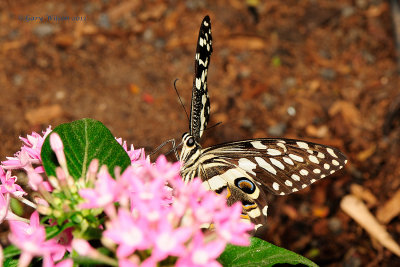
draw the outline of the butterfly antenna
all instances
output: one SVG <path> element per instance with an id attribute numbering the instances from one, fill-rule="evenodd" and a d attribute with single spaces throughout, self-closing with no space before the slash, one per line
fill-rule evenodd
<path id="1" fill-rule="evenodd" d="M 219 122 L 211 126 L 206 128 L 205 130 L 209 130 L 223 123 L 221 122 Z"/>
<path id="2" fill-rule="evenodd" d="M 183 103 L 180 96 L 178 91 L 176 87 L 176 82 L 180 79 L 176 79 L 174 82 L 174 88 L 177 94 L 179 100 L 186 114 L 188 121 L 190 121 L 189 116 Z"/>
<path id="3" fill-rule="evenodd" d="M 221 122 L 219 122 L 211 126 L 204 129 L 203 131 L 206 131 L 211 129 L 223 123 Z"/>

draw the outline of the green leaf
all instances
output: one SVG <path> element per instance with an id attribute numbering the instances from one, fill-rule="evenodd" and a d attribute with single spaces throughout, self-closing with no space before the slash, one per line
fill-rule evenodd
<path id="1" fill-rule="evenodd" d="M 263 240 L 254 237 L 251 238 L 251 242 L 250 246 L 246 247 L 236 246 L 232 245 L 228 245 L 225 250 L 220 256 L 217 260 L 224 266 L 252 266 L 256 267 L 261 266 L 272 266 L 276 264 L 293 264 L 291 265 L 301 264 L 312 267 L 316 267 L 317 265 L 308 259 L 302 256 L 288 250 L 278 247 L 267 242 Z"/>
<path id="2" fill-rule="evenodd" d="M 10 245 L 8 246 L 3 249 L 3 253 L 4 259 L 10 259 L 14 257 L 15 256 L 19 255 L 21 253 L 20 248 L 19 250 L 16 246 L 12 245 Z"/>
<path id="3" fill-rule="evenodd" d="M 85 176 L 88 167 L 91 161 L 96 158 L 99 160 L 100 166 L 106 165 L 111 175 L 113 175 L 115 166 L 120 166 L 123 170 L 130 165 L 130 159 L 128 155 L 119 143 L 115 139 L 111 132 L 100 122 L 92 119 L 85 118 L 74 122 L 62 124 L 56 127 L 52 132 L 58 133 L 64 145 L 64 150 L 70 175 L 76 179 Z M 59 165 L 54 152 L 51 149 L 49 139 L 50 133 L 44 142 L 41 153 L 42 160 L 45 171 L 48 176 L 55 176 L 55 168 Z"/>
<path id="4" fill-rule="evenodd" d="M 7 259 L 3 262 L 3 266 L 12 267 L 17 267 L 19 262 L 19 260 L 17 259 Z"/>
<path id="5" fill-rule="evenodd" d="M 70 222 L 67 223 L 61 226 L 57 225 L 49 226 L 45 228 L 46 234 L 46 239 L 48 240 L 55 237 L 56 236 L 61 233 L 66 229 L 70 227 L 74 227 L 75 225 L 74 223 Z"/>

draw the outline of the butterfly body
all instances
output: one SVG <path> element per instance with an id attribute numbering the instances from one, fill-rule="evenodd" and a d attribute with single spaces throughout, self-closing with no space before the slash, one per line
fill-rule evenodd
<path id="1" fill-rule="evenodd" d="M 182 136 L 182 148 L 179 159 L 182 163 L 181 174 L 186 183 L 197 177 L 201 177 L 204 187 L 217 193 L 226 192 L 228 206 L 240 201 L 242 205 L 242 218 L 252 221 L 257 228 L 266 222 L 268 206 L 266 194 L 285 195 L 298 191 L 344 167 L 347 161 L 345 156 L 336 148 L 300 140 L 288 139 L 261 138 L 224 143 L 203 149 L 200 144 L 200 139 L 208 123 L 210 107 L 207 84 L 207 73 L 212 49 L 211 26 L 210 20 L 207 15 L 203 21 L 200 29 L 195 59 L 195 75 L 193 85 L 189 132 Z"/>

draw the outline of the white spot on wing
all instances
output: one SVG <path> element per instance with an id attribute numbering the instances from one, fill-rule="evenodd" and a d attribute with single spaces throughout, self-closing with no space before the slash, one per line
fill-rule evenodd
<path id="1" fill-rule="evenodd" d="M 330 165 L 326 163 L 324 165 L 324 169 L 328 170 L 329 168 L 330 170 Z"/>
<path id="2" fill-rule="evenodd" d="M 277 192 L 279 189 L 279 184 L 275 182 L 272 184 L 273 190 L 274 188 Z"/>
<path id="3" fill-rule="evenodd" d="M 318 152 L 317 157 L 321 158 L 325 158 L 325 154 L 324 154 L 320 152 Z"/>
<path id="4" fill-rule="evenodd" d="M 286 180 L 285 182 L 285 186 L 286 185 L 290 187 L 294 184 L 289 180 Z"/>
<path id="5" fill-rule="evenodd" d="M 285 153 L 287 150 L 286 146 L 284 145 L 285 144 L 280 142 L 280 141 L 285 142 L 281 140 L 279 141 L 278 142 L 276 145 L 280 147 L 284 150 Z"/>
<path id="6" fill-rule="evenodd" d="M 247 210 L 247 214 L 252 218 L 255 218 L 261 215 L 260 210 L 258 208 L 248 211 Z"/>
<path id="7" fill-rule="evenodd" d="M 265 207 L 264 205 L 264 208 L 262 210 L 262 214 L 265 216 L 267 216 L 268 206 L 267 204 Z"/>
<path id="8" fill-rule="evenodd" d="M 267 154 L 271 156 L 274 156 L 281 155 L 281 152 L 279 150 L 273 149 L 267 149 Z"/>
<path id="9" fill-rule="evenodd" d="M 338 158 L 333 149 L 328 147 L 327 150 L 328 153 L 333 157 Z"/>
<path id="10" fill-rule="evenodd" d="M 276 171 L 271 165 L 262 158 L 260 157 L 255 157 L 256 162 L 257 162 L 260 167 L 275 175 L 276 175 L 277 172 Z"/>
<path id="11" fill-rule="evenodd" d="M 294 163 L 291 159 L 287 157 L 283 157 L 283 159 L 282 157 L 283 161 L 290 165 L 294 165 Z"/>
<path id="12" fill-rule="evenodd" d="M 295 143 L 301 148 L 304 149 L 309 149 L 309 148 L 308 144 L 304 142 L 299 141 Z"/>
<path id="13" fill-rule="evenodd" d="M 205 40 L 204 39 L 200 37 L 199 40 L 199 44 L 202 48 L 203 46 L 203 41 L 205 44 Z"/>
<path id="14" fill-rule="evenodd" d="M 248 172 L 254 175 L 255 175 L 255 172 L 252 170 L 256 168 L 257 164 L 253 163 L 253 162 L 246 158 L 242 158 L 238 160 L 239 167 Z"/>
<path id="15" fill-rule="evenodd" d="M 300 172 L 300 174 L 304 176 L 308 175 L 309 172 L 307 170 L 303 169 L 301 169 Z"/>
<path id="16" fill-rule="evenodd" d="M 303 162 L 305 160 L 303 158 L 297 155 L 293 154 L 289 154 L 289 157 L 294 160 L 299 162 Z"/>
<path id="17" fill-rule="evenodd" d="M 319 164 L 319 160 L 317 159 L 318 158 L 312 155 L 309 155 L 309 160 L 314 163 L 317 164 Z"/>
<path id="18" fill-rule="evenodd" d="M 277 167 L 283 170 L 284 170 L 285 167 L 284 166 L 281 162 L 273 158 L 270 158 L 271 163 Z"/>
<path id="19" fill-rule="evenodd" d="M 293 174 L 292 173 L 291 178 L 296 181 L 300 181 L 300 176 L 296 175 L 298 174 Z"/>
<path id="20" fill-rule="evenodd" d="M 201 89 L 201 82 L 200 78 L 196 78 L 196 87 L 198 90 Z"/>
<path id="21" fill-rule="evenodd" d="M 203 70 L 201 76 L 201 82 L 204 83 L 205 81 L 206 76 L 206 72 L 207 71 Z"/>
<path id="22" fill-rule="evenodd" d="M 266 149 L 267 147 L 267 146 L 262 144 L 261 141 L 252 141 L 251 144 L 254 148 L 259 149 Z"/>
<path id="23" fill-rule="evenodd" d="M 321 173 L 321 170 L 316 168 L 316 169 L 313 170 L 313 172 L 317 174 Z"/>
<path id="24" fill-rule="evenodd" d="M 333 159 L 332 162 L 333 165 L 338 166 L 339 164 L 339 162 L 337 160 Z"/>

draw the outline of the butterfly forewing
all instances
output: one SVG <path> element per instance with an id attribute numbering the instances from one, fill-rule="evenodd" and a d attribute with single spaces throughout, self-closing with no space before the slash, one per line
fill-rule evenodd
<path id="1" fill-rule="evenodd" d="M 195 75 L 193 83 L 191 107 L 190 122 L 190 133 L 198 143 L 206 127 L 209 119 L 210 109 L 210 104 L 207 86 L 208 67 L 210 63 L 210 58 L 212 51 L 212 47 L 211 24 L 209 16 L 206 16 L 203 20 L 200 28 L 195 57 Z"/>
<path id="2" fill-rule="evenodd" d="M 346 163 L 346 157 L 338 150 L 331 147 L 304 141 L 285 139 L 255 139 L 222 144 L 212 147 L 204 149 L 202 154 L 202 158 L 210 158 L 203 163 L 204 169 L 207 173 L 208 166 L 213 166 L 212 162 L 215 161 L 227 163 L 237 168 L 244 170 L 255 182 L 259 186 L 274 194 L 281 195 L 292 193 L 304 188 L 318 180 L 327 176 L 342 168 Z"/>

